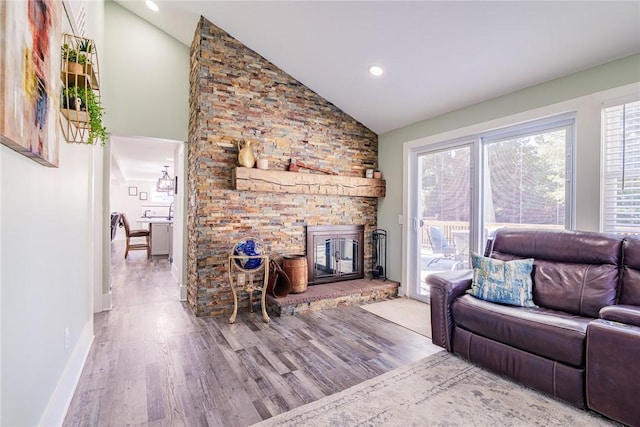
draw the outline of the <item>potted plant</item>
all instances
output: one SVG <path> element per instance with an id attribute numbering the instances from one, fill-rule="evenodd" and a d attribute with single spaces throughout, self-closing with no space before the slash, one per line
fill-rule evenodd
<path id="1" fill-rule="evenodd" d="M 85 63 L 86 65 L 86 59 L 87 57 L 85 53 L 81 53 L 79 50 L 69 46 L 68 44 L 63 44 L 61 48 L 61 52 L 63 60 L 66 60 L 66 72 L 74 74 L 83 74 L 84 68 Z"/>
<path id="2" fill-rule="evenodd" d="M 93 47 L 92 41 L 89 39 L 83 39 L 79 42 L 78 47 L 78 51 L 83 53 L 87 56 L 92 53 Z"/>
<path id="3" fill-rule="evenodd" d="M 76 127 L 80 127 L 88 129 L 88 135 L 87 144 L 93 144 L 99 141 L 101 145 L 104 145 L 108 136 L 108 132 L 102 121 L 102 116 L 104 109 L 97 98 L 94 92 L 90 87 L 76 86 L 62 89 L 62 109 L 74 110 L 71 112 L 67 112 L 66 116 Z"/>
<path id="4" fill-rule="evenodd" d="M 80 56 L 84 57 L 84 62 L 82 62 L 84 65 L 84 73 L 88 75 L 92 75 L 92 69 L 93 63 L 92 65 L 91 59 L 93 52 L 93 41 L 89 39 L 83 39 L 78 43 L 78 47 L 77 49 Z"/>
<path id="5" fill-rule="evenodd" d="M 84 110 L 82 103 L 82 98 L 79 96 L 77 87 L 73 86 L 69 87 L 64 87 L 61 94 L 62 96 L 62 108 L 67 109 L 79 111 Z"/>

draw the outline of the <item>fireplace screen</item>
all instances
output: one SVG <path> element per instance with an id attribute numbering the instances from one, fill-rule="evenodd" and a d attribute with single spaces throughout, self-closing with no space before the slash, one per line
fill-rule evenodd
<path id="1" fill-rule="evenodd" d="M 363 278 L 363 230 L 364 226 L 308 226 L 307 231 L 307 249 L 309 276 L 309 284 L 315 284 L 359 278 Z"/>

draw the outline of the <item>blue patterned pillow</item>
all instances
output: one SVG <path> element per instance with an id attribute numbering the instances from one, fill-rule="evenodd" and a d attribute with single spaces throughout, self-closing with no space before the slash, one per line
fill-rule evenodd
<path id="1" fill-rule="evenodd" d="M 531 274 L 533 267 L 533 258 L 519 260 L 505 261 L 485 257 L 472 253 L 473 280 L 471 288 L 466 292 L 476 297 L 488 301 L 510 305 L 525 307 L 538 307 L 533 303 Z"/>

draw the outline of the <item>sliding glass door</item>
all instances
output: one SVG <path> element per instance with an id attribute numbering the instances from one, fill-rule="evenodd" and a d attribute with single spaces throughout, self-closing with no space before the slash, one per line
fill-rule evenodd
<path id="1" fill-rule="evenodd" d="M 435 272 L 470 269 L 470 252 L 482 253 L 490 236 L 500 227 L 545 228 L 572 228 L 572 150 L 574 143 L 572 116 L 561 116 L 481 134 L 462 142 L 452 142 L 415 148 L 410 155 L 409 216 L 411 220 L 408 230 L 409 252 L 408 269 L 409 297 L 429 302 L 429 290 L 424 279 Z"/>
<path id="2" fill-rule="evenodd" d="M 428 301 L 429 290 L 425 283 L 425 278 L 434 272 L 468 268 L 469 254 L 469 233 L 471 214 L 471 148 L 469 144 L 419 154 L 417 160 L 417 174 L 419 182 L 417 204 L 417 216 L 414 222 L 416 227 L 416 241 L 418 245 L 419 262 L 417 266 L 416 277 L 419 278 L 414 289 L 414 298 Z"/>

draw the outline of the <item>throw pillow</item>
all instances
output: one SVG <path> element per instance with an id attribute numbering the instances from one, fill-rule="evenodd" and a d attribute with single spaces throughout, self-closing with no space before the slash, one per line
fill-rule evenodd
<path id="1" fill-rule="evenodd" d="M 488 301 L 510 305 L 525 307 L 538 307 L 533 303 L 531 274 L 533 267 L 533 258 L 519 260 L 505 261 L 485 257 L 472 253 L 473 280 L 471 288 L 466 292 L 476 297 Z"/>

